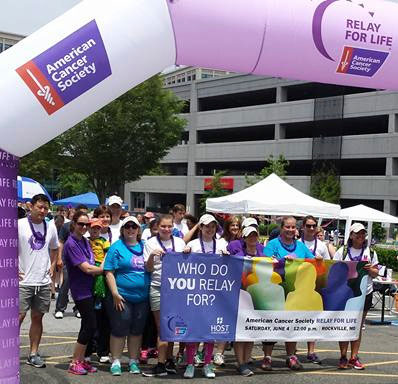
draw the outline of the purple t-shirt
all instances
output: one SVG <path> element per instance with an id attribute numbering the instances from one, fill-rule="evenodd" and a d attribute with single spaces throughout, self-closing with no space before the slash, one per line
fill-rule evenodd
<path id="1" fill-rule="evenodd" d="M 244 240 L 242 239 L 238 239 L 232 241 L 228 244 L 227 249 L 231 255 L 245 255 L 244 248 Z M 261 243 L 257 242 L 256 247 L 258 256 L 259 255 L 263 255 L 263 251 L 264 247 Z"/>
<path id="2" fill-rule="evenodd" d="M 72 296 L 75 302 L 76 301 L 82 300 L 93 296 L 93 292 L 94 276 L 84 273 L 78 266 L 84 262 L 87 262 L 92 265 L 94 265 L 94 256 L 89 243 L 85 237 L 79 240 L 71 234 L 65 242 L 63 251 L 69 278 L 69 283 Z"/>

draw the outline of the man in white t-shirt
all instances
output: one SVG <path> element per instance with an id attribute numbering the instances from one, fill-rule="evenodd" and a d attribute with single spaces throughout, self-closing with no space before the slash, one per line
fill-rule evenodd
<path id="1" fill-rule="evenodd" d="M 112 244 L 117 241 L 120 237 L 120 233 L 121 223 L 120 217 L 122 213 L 122 207 L 123 201 L 119 196 L 115 195 L 109 197 L 108 201 L 108 205 L 111 210 L 112 214 L 112 221 L 110 226 L 109 227 L 111 231 L 112 236 L 112 240 L 111 242 Z"/>
<path id="2" fill-rule="evenodd" d="M 189 232 L 189 229 L 187 225 L 183 220 L 186 212 L 185 207 L 184 205 L 180 204 L 175 204 L 172 209 L 173 219 L 173 228 L 175 229 L 173 232 L 173 236 L 176 236 L 182 238 Z"/>
<path id="3" fill-rule="evenodd" d="M 52 276 L 58 249 L 58 241 L 57 230 L 53 222 L 46 223 L 45 218 L 50 208 L 50 202 L 47 196 L 43 194 L 33 196 L 31 203 L 31 210 L 29 216 L 18 220 L 18 238 L 19 242 L 18 247 L 19 269 L 19 323 L 21 325 L 29 309 L 31 310 L 30 343 L 31 349 L 27 360 L 27 364 L 40 368 L 45 367 L 45 362 L 39 355 L 38 350 L 43 330 L 42 320 L 44 313 L 49 312 L 51 297 L 51 276 Z"/>

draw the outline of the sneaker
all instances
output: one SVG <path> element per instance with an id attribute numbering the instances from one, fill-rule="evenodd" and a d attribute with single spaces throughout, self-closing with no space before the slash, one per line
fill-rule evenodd
<path id="1" fill-rule="evenodd" d="M 185 365 L 186 365 L 185 356 L 185 354 L 183 353 L 178 352 L 176 356 L 176 363 L 177 367 L 181 367 Z"/>
<path id="2" fill-rule="evenodd" d="M 194 376 L 195 368 L 193 364 L 188 364 L 186 367 L 184 374 L 184 378 L 188 378 L 189 379 L 194 378 Z"/>
<path id="3" fill-rule="evenodd" d="M 139 360 L 141 364 L 147 364 L 148 362 L 148 350 L 144 349 L 145 350 L 141 350 Z"/>
<path id="4" fill-rule="evenodd" d="M 203 367 L 203 373 L 204 377 L 212 379 L 212 378 L 216 378 L 215 377 L 214 367 L 210 364 L 205 364 Z"/>
<path id="5" fill-rule="evenodd" d="M 303 368 L 303 367 L 299 361 L 296 355 L 293 355 L 286 359 L 286 363 L 287 367 L 291 369 L 296 371 L 304 369 Z"/>
<path id="6" fill-rule="evenodd" d="M 147 357 L 150 358 L 156 358 L 154 359 L 158 358 L 158 350 L 155 348 L 149 348 L 147 353 Z"/>
<path id="7" fill-rule="evenodd" d="M 165 365 L 163 364 L 158 363 L 151 371 L 147 372 L 142 372 L 142 375 L 146 377 L 158 377 L 167 376 L 168 374 L 168 373 L 165 368 Z"/>
<path id="8" fill-rule="evenodd" d="M 237 369 L 240 375 L 245 376 L 243 377 L 248 377 L 253 375 L 254 374 L 253 371 L 249 368 L 247 364 L 241 364 L 243 365 L 239 365 Z"/>
<path id="9" fill-rule="evenodd" d="M 64 316 L 62 311 L 56 311 L 54 315 L 55 318 L 58 319 L 63 319 L 63 315 Z"/>
<path id="10" fill-rule="evenodd" d="M 79 311 L 77 309 L 76 311 L 75 309 L 74 314 L 75 317 L 80 319 L 81 317 L 81 315 Z"/>
<path id="11" fill-rule="evenodd" d="M 82 367 L 89 373 L 93 373 L 97 372 L 97 368 L 91 365 L 92 364 L 88 361 L 85 361 L 81 362 Z"/>
<path id="12" fill-rule="evenodd" d="M 121 367 L 121 365 L 119 364 L 112 364 L 112 366 L 110 368 L 110 372 L 112 375 L 113 376 L 120 376 L 122 372 Z"/>
<path id="13" fill-rule="evenodd" d="M 355 357 L 350 359 L 348 363 L 348 365 L 357 370 L 364 370 L 365 368 L 365 367 L 360 361 L 358 356 Z"/>
<path id="14" fill-rule="evenodd" d="M 322 364 L 321 360 L 319 358 L 315 353 L 310 353 L 312 354 L 308 354 L 307 357 L 308 362 L 311 362 L 315 364 Z"/>
<path id="15" fill-rule="evenodd" d="M 347 369 L 351 368 L 348 363 L 348 359 L 344 356 L 342 356 L 339 361 L 339 363 L 338 368 L 344 370 L 342 369 Z"/>
<path id="16" fill-rule="evenodd" d="M 87 371 L 83 366 L 82 362 L 78 361 L 74 361 L 76 362 L 71 362 L 68 369 L 68 372 L 77 375 L 87 375 L 88 372 Z"/>
<path id="17" fill-rule="evenodd" d="M 195 366 L 199 366 L 204 364 L 204 355 L 203 351 L 201 352 L 197 351 L 196 355 L 195 353 L 194 362 Z"/>
<path id="18" fill-rule="evenodd" d="M 172 374 L 177 374 L 177 368 L 175 363 L 173 359 L 167 359 L 166 363 L 165 364 L 165 368 L 167 372 L 167 373 Z"/>
<path id="19" fill-rule="evenodd" d="M 271 371 L 272 369 L 272 358 L 269 356 L 265 356 L 263 360 L 261 365 L 261 369 L 265 371 Z"/>
<path id="20" fill-rule="evenodd" d="M 104 364 L 112 362 L 111 361 L 109 355 L 105 355 L 107 356 L 102 356 L 99 358 L 99 362 Z"/>
<path id="21" fill-rule="evenodd" d="M 138 366 L 136 361 L 131 361 L 129 364 L 129 372 L 133 374 L 140 374 L 141 372 L 140 368 Z"/>
<path id="22" fill-rule="evenodd" d="M 40 353 L 35 353 L 37 354 L 29 355 L 27 359 L 26 364 L 33 366 L 37 368 L 42 368 L 46 367 L 46 365 L 44 361 L 39 354 Z"/>
<path id="23" fill-rule="evenodd" d="M 225 365 L 225 361 L 224 356 L 222 353 L 216 353 L 214 356 L 214 364 L 218 366 L 223 366 Z"/>

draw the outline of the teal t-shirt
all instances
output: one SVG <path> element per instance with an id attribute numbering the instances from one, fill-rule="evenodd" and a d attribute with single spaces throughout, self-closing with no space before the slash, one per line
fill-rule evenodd
<path id="1" fill-rule="evenodd" d="M 106 256 L 104 267 L 105 271 L 114 271 L 115 279 L 119 294 L 126 300 L 129 302 L 136 303 L 142 302 L 148 299 L 150 279 L 150 274 L 145 271 L 143 251 L 144 245 L 142 241 L 138 243 L 133 247 L 127 246 L 122 239 L 115 241 L 110 248 Z"/>
<path id="2" fill-rule="evenodd" d="M 282 244 L 279 238 L 276 238 L 270 241 L 269 241 L 264 249 L 264 255 L 270 257 L 274 256 L 278 259 L 284 258 L 285 256 L 290 255 L 296 258 L 305 259 L 303 258 L 310 259 L 315 258 L 311 251 L 307 248 L 305 244 L 299 241 L 295 241 L 295 246 L 290 247 L 289 246 L 287 250 Z"/>

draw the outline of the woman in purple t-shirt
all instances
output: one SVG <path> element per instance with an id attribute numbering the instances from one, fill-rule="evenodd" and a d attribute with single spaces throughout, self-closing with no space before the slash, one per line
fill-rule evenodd
<path id="1" fill-rule="evenodd" d="M 81 315 L 81 327 L 75 347 L 72 360 L 68 370 L 71 374 L 84 375 L 88 373 L 96 372 L 97 369 L 92 366 L 89 362 L 85 360 L 85 354 L 87 357 L 87 345 L 93 337 L 96 330 L 96 318 L 94 308 L 93 287 L 94 279 L 94 275 L 99 275 L 103 273 L 103 266 L 97 267 L 94 264 L 94 257 L 89 242 L 84 236 L 90 224 L 87 214 L 81 211 L 77 211 L 73 216 L 70 228 L 71 233 L 64 245 L 64 255 L 66 266 L 68 271 L 70 288 L 72 296 Z"/>

